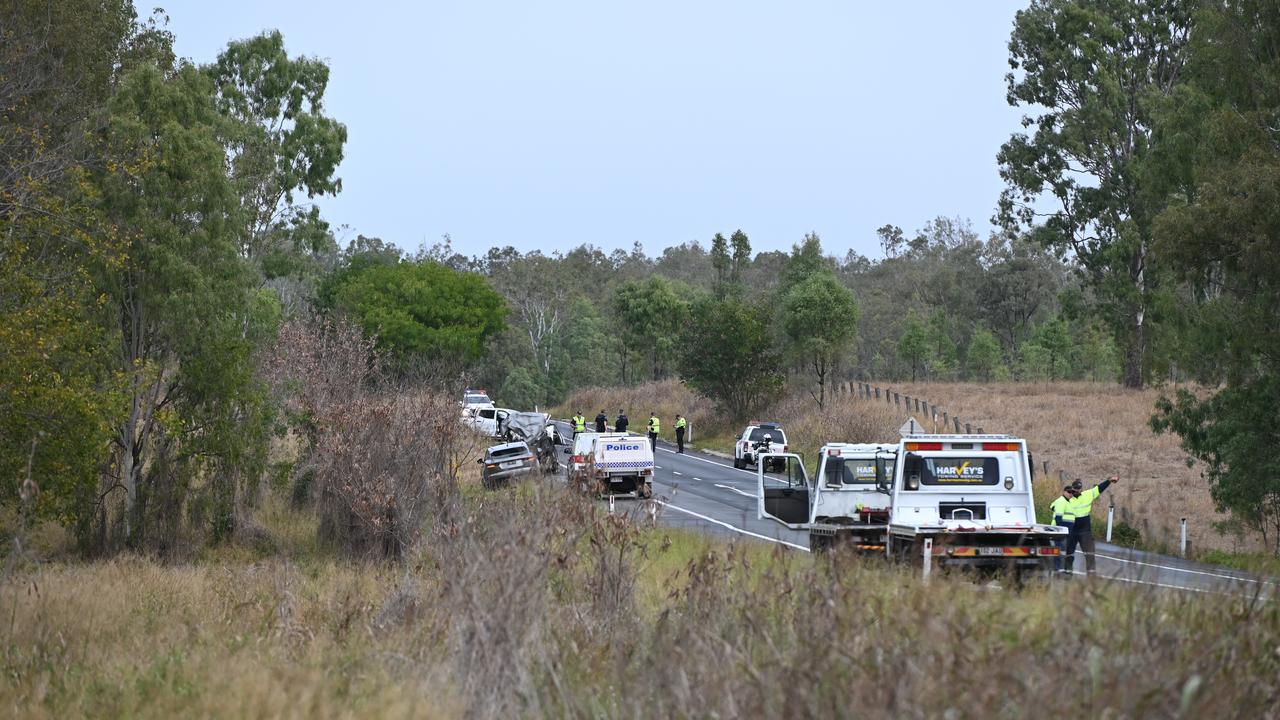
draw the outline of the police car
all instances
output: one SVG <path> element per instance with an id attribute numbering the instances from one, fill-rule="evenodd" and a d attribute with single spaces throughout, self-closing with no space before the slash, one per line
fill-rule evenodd
<path id="1" fill-rule="evenodd" d="M 741 469 L 755 468 L 757 464 L 757 455 L 764 453 L 783 453 L 788 452 L 786 436 L 780 425 L 776 422 L 760 423 L 753 421 L 743 432 L 734 444 L 734 467 Z M 766 471 L 785 469 L 786 461 L 784 457 L 773 462 Z"/>

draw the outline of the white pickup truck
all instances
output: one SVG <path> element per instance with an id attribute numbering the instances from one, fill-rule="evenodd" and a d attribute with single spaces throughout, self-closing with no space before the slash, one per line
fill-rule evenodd
<path id="1" fill-rule="evenodd" d="M 1065 538 L 1066 528 L 1036 523 L 1031 468 L 1025 440 L 1005 435 L 910 435 L 902 439 L 893 475 L 886 556 L 914 563 L 922 562 L 926 546 L 933 564 L 1012 570 L 1019 578 L 1028 572 L 1049 576 L 1060 552 L 1054 541 Z"/>
<path id="2" fill-rule="evenodd" d="M 626 496 L 647 498 L 652 496 L 652 480 L 654 469 L 654 453 L 648 440 L 638 436 L 622 434 L 598 434 L 592 439 L 591 452 L 587 454 L 581 476 L 599 496 Z"/>
<path id="3" fill-rule="evenodd" d="M 792 453 L 761 454 L 758 469 L 758 519 L 770 518 L 794 529 L 809 531 L 810 547 L 815 550 L 844 545 L 863 552 L 884 552 L 890 501 L 888 481 L 893 475 L 898 446 L 891 444 L 867 444 L 829 443 L 820 449 L 820 462 L 815 480 L 810 483 L 800 456 Z M 762 469 L 771 464 L 785 468 L 781 477 L 767 476 Z"/>

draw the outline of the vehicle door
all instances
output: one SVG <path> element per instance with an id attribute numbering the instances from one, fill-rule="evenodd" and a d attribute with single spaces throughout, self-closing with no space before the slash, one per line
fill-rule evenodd
<path id="1" fill-rule="evenodd" d="M 758 519 L 769 518 L 795 529 L 806 526 L 810 521 L 814 494 L 801 456 L 793 453 L 768 453 L 761 455 L 757 464 L 757 481 Z M 780 463 L 786 463 L 782 472 L 766 474 L 764 468 Z"/>

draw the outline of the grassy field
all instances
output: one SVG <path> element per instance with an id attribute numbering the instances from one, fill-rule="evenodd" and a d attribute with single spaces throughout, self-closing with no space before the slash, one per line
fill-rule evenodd
<path id="1" fill-rule="evenodd" d="M 564 717 L 847 717 L 853 710 L 862 717 L 1022 717 L 1070 691 L 1073 712 L 1102 717 L 1266 717 L 1280 712 L 1280 609 L 1251 599 L 1152 592 L 1145 589 L 1077 582 L 1010 591 L 947 576 L 923 586 L 909 571 L 846 555 L 814 557 L 751 543 L 732 545 L 609 516 L 582 499 L 542 483 L 497 493 L 465 492 L 459 506 L 433 520 L 428 538 L 403 565 L 337 560 L 314 543 L 314 519 L 278 504 L 260 515 L 264 532 L 277 537 L 273 552 L 238 546 L 221 547 L 188 564 L 169 566 L 133 556 L 95 563 L 26 561 L 11 569 L 0 589 L 4 649 L 0 707 L 12 717 L 491 717 L 501 715 Z"/>
<path id="2" fill-rule="evenodd" d="M 1214 509 L 1208 486 L 1196 468 L 1189 468 L 1174 436 L 1154 434 L 1147 425 L 1159 390 L 1132 391 L 1116 385 L 1088 382 L 1050 383 L 875 383 L 910 397 L 929 401 L 989 433 L 1006 433 L 1026 438 L 1037 465 L 1037 495 L 1043 506 L 1060 492 L 1059 475 L 1093 484 L 1117 473 L 1123 482 L 1095 505 L 1095 518 L 1104 523 L 1107 503 L 1114 498 L 1118 520 L 1124 519 L 1142 533 L 1145 546 L 1155 549 L 1176 549 L 1180 518 L 1186 517 L 1193 550 L 1245 553 L 1259 549 L 1256 538 L 1218 532 L 1214 525 L 1228 518 Z M 897 439 L 897 428 L 912 414 L 883 400 L 879 402 L 843 395 L 830 399 L 823 411 L 806 395 L 794 395 L 767 412 L 768 419 L 783 422 L 793 450 L 810 455 L 825 441 L 866 442 Z M 724 423 L 706 402 L 673 380 L 628 388 L 582 390 L 569 402 L 593 407 L 601 398 L 643 400 L 661 411 L 666 424 L 679 408 L 695 419 L 695 444 L 727 451 L 742 428 Z M 1045 462 L 1049 462 L 1049 475 L 1043 472 Z"/>

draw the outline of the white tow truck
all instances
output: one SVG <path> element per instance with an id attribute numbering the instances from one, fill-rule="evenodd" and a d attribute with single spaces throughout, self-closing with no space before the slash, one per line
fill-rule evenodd
<path id="1" fill-rule="evenodd" d="M 884 552 L 890 511 L 888 480 L 893 475 L 898 446 L 893 444 L 868 444 L 830 443 L 822 447 L 815 481 L 810 482 L 801 457 L 793 453 L 765 453 L 758 458 L 757 519 L 769 518 L 797 530 L 808 530 L 811 549 L 818 550 L 840 545 L 864 552 Z M 777 477 L 766 475 L 764 468 L 772 464 L 785 466 Z"/>
<path id="2" fill-rule="evenodd" d="M 910 435 L 902 439 L 890 489 L 891 508 L 885 551 L 887 558 L 922 564 L 926 552 L 932 565 L 1010 570 L 1019 578 L 1029 573 L 1050 577 L 1060 552 L 1055 542 L 1066 537 L 1067 529 L 1036 523 L 1031 468 L 1025 440 L 1006 435 Z"/>

